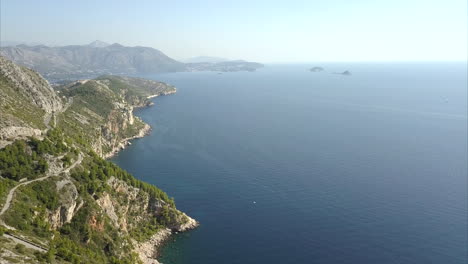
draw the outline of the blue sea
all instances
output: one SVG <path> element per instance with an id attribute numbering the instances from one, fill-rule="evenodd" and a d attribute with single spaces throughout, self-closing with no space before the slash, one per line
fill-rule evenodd
<path id="1" fill-rule="evenodd" d="M 140 179 L 156 185 L 175 198 L 177 207 L 199 221 L 202 225 L 195 230 L 175 235 L 161 249 L 159 260 L 165 264 L 298 263 L 445 264 L 467 263 L 467 63 L 428 63 L 341 63 L 314 65 L 269 65 L 255 72 L 218 73 L 212 72 L 159 74 L 145 77 L 167 82 L 177 87 L 177 94 L 154 99 L 155 106 L 136 111 L 137 115 L 154 128 L 149 136 L 138 140 L 111 160 Z M 307 71 L 311 66 L 323 66 L 326 71 L 317 73 Z M 347 76 L 330 73 L 349 70 L 353 75 Z"/>

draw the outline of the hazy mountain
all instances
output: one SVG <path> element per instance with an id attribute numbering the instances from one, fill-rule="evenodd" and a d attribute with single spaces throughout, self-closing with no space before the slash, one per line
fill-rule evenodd
<path id="1" fill-rule="evenodd" d="M 74 79 L 86 77 L 93 77 L 104 74 L 121 74 L 125 75 L 164 72 L 181 71 L 185 71 L 185 65 L 167 56 L 159 50 L 148 47 L 126 47 L 116 43 L 111 45 L 105 43 L 100 41 L 96 41 L 88 45 L 74 45 L 58 47 L 50 47 L 42 45 L 36 46 L 19 45 L 14 47 L 2 47 L 0 54 L 19 64 L 35 69 L 49 80 Z"/>
<path id="2" fill-rule="evenodd" d="M 235 60 L 233 61 L 225 61 L 212 63 L 208 62 L 196 63 L 187 63 L 186 66 L 187 71 L 216 71 L 225 72 L 246 71 L 254 71 L 259 68 L 263 67 L 264 65 L 259 63 L 253 62 L 249 62 L 241 60 Z"/>
<path id="3" fill-rule="evenodd" d="M 110 44 L 107 43 L 99 40 L 97 40 L 87 45 L 90 47 L 95 47 L 100 48 L 109 46 Z"/>
<path id="4" fill-rule="evenodd" d="M 33 46 L 38 45 L 42 45 L 42 43 L 34 42 L 16 41 L 11 41 L 3 40 L 1 41 L 0 42 L 0 47 L 5 47 L 21 45 L 28 45 Z"/>
<path id="5" fill-rule="evenodd" d="M 105 74 L 124 75 L 147 74 L 162 72 L 189 71 L 254 71 L 258 68 L 263 67 L 262 64 L 243 61 L 225 61 L 224 59 L 211 57 L 197 57 L 191 61 L 204 61 L 206 62 L 188 63 L 183 63 L 175 60 L 169 57 L 160 51 L 154 48 L 138 46 L 134 47 L 128 47 L 115 43 L 111 45 L 101 41 L 97 40 L 87 45 L 75 45 L 51 47 L 43 45 L 30 46 L 28 45 L 21 45 L 6 47 L 2 47 L 0 50 L 1 55 L 19 64 L 33 69 L 37 71 L 50 81 L 56 82 L 62 80 L 72 79 L 93 78 Z"/>
<path id="6" fill-rule="evenodd" d="M 216 57 L 204 56 L 198 56 L 196 57 L 195 57 L 183 60 L 183 62 L 188 63 L 215 63 L 219 62 L 228 61 L 228 59 Z"/>

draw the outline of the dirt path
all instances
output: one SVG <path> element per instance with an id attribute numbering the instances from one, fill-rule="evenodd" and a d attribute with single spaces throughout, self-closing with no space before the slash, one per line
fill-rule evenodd
<path id="1" fill-rule="evenodd" d="M 71 105 L 73 102 L 73 97 L 70 97 L 68 101 L 61 109 L 56 112 L 52 113 L 49 113 L 44 116 L 44 123 L 47 129 L 47 130 L 51 128 L 50 122 L 53 117 L 54 121 L 53 127 L 55 127 L 57 122 L 57 118 L 58 114 L 65 112 Z"/>
<path id="2" fill-rule="evenodd" d="M 31 248 L 31 249 L 43 252 L 47 252 L 47 249 L 42 247 L 38 245 L 36 245 L 23 239 L 19 237 L 8 234 L 4 234 L 3 236 L 10 239 L 19 244 L 21 244 L 27 247 L 27 248 Z"/>
<path id="3" fill-rule="evenodd" d="M 58 175 L 62 173 L 68 173 L 72 169 L 81 163 L 83 159 L 81 152 L 77 159 L 73 164 L 68 167 L 61 170 L 55 173 L 51 173 L 49 172 L 46 176 L 21 183 L 16 186 L 9 191 L 5 204 L 0 212 L 0 216 L 2 215 L 10 208 L 12 199 L 16 190 L 20 187 L 31 183 L 44 180 L 50 177 Z M 31 242 L 30 242 L 23 238 L 8 234 L 4 234 L 3 236 L 11 239 L 17 243 L 23 244 L 27 247 L 38 251 L 45 252 L 48 250 L 40 246 Z M 7 229 L 14 230 L 16 229 L 8 225 L 1 220 L 0 219 L 0 224 L 4 225 Z"/>
<path id="4" fill-rule="evenodd" d="M 46 176 L 21 183 L 11 189 L 7 196 L 6 202 L 5 203 L 1 211 L 0 212 L 0 216 L 4 214 L 9 208 L 11 206 L 11 202 L 15 192 L 19 187 L 35 182 L 44 180 L 50 177 L 58 175 L 64 172 L 67 173 L 72 169 L 82 162 L 83 156 L 80 154 L 75 162 L 67 168 L 63 169 L 56 173 L 52 174 L 48 173 Z"/>

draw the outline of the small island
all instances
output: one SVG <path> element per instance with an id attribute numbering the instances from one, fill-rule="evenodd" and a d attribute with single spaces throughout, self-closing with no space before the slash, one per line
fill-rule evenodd
<path id="1" fill-rule="evenodd" d="M 309 70 L 312 72 L 320 72 L 324 71 L 324 68 L 320 67 L 314 67 Z"/>
<path id="2" fill-rule="evenodd" d="M 352 75 L 350 71 L 347 70 L 343 72 L 334 72 L 334 74 L 343 75 L 348 76 Z"/>
<path id="3" fill-rule="evenodd" d="M 341 75 L 347 75 L 347 76 L 351 75 L 351 72 L 347 70 L 343 72 L 342 71 Z"/>

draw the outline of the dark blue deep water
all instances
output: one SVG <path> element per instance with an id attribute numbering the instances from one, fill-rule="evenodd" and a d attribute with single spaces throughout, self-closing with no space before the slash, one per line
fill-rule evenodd
<path id="1" fill-rule="evenodd" d="M 178 207 L 202 223 L 195 231 L 176 235 L 162 248 L 160 260 L 165 264 L 196 263 L 379 263 L 418 263 L 457 264 L 466 263 L 467 249 L 467 63 L 392 63 L 386 64 L 322 64 L 329 72 L 349 70 L 354 74 L 349 77 L 327 73 L 311 73 L 306 70 L 313 65 L 270 65 L 254 73 L 177 73 L 148 76 L 176 85 L 178 94 L 154 99 L 155 106 L 137 111 L 137 115 L 154 127 L 151 135 L 136 141 L 112 160 L 139 178 L 156 185 L 175 198 Z"/>

